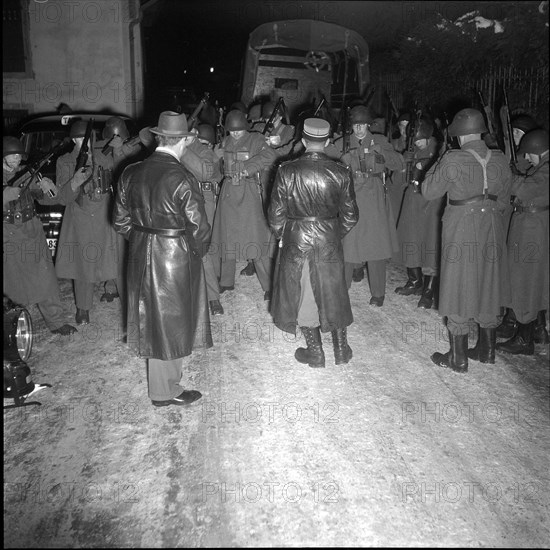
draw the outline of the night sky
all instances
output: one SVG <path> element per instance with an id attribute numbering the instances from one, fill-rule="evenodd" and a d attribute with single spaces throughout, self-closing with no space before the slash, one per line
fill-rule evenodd
<path id="1" fill-rule="evenodd" d="M 222 101 L 230 102 L 238 100 L 241 66 L 249 34 L 258 26 L 266 22 L 289 19 L 315 19 L 338 24 L 356 31 L 369 43 L 372 68 L 395 48 L 406 32 L 424 19 L 438 12 L 452 20 L 470 11 L 479 10 L 486 18 L 501 19 L 508 13 L 522 4 L 517 2 L 353 2 L 320 1 L 300 2 L 291 1 L 213 0 L 195 1 L 173 0 L 145 0 L 143 26 L 146 86 L 153 91 L 175 86 L 194 90 L 199 98 L 206 89 Z M 214 73 L 207 72 L 210 66 L 214 66 Z"/>

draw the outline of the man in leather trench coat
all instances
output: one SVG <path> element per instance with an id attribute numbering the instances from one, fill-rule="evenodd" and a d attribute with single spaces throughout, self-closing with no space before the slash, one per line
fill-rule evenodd
<path id="1" fill-rule="evenodd" d="M 306 119 L 302 139 L 307 151 L 298 159 L 283 163 L 277 171 L 268 216 L 270 225 L 275 234 L 281 238 L 275 273 L 271 312 L 277 328 L 295 334 L 298 324 L 306 338 L 307 348 L 297 348 L 295 355 L 296 360 L 312 367 L 325 367 L 325 360 L 320 331 L 332 333 L 336 364 L 348 363 L 352 356 L 352 350 L 348 344 L 346 331 L 353 319 L 344 272 L 342 238 L 358 221 L 358 211 L 350 172 L 343 164 L 328 157 L 323 151 L 329 142 L 330 125 L 324 119 Z"/>
<path id="2" fill-rule="evenodd" d="M 128 275 L 127 283 L 128 301 L 128 341 L 140 356 L 149 358 L 148 365 L 149 396 L 154 406 L 186 405 L 200 398 L 201 394 L 194 390 L 183 391 L 179 383 L 182 373 L 182 358 L 190 354 L 195 346 L 212 347 L 205 280 L 201 255 L 206 254 L 210 231 L 198 181 L 179 161 L 195 136 L 189 132 L 185 115 L 168 111 L 160 114 L 158 126 L 149 130 L 158 136 L 158 146 L 153 154 L 144 161 L 127 166 L 120 178 L 114 216 L 116 230 L 129 239 Z"/>

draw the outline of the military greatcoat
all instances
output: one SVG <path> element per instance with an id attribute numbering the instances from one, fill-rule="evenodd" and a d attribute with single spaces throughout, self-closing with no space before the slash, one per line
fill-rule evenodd
<path id="1" fill-rule="evenodd" d="M 509 305 L 514 311 L 519 322 L 526 324 L 536 318 L 538 311 L 548 309 L 549 305 L 549 186 L 549 163 L 547 158 L 540 165 L 529 171 L 530 175 L 515 177 L 511 194 L 516 196 L 516 208 L 512 216 L 508 244 L 508 262 L 512 299 Z"/>
<path id="2" fill-rule="evenodd" d="M 224 176 L 216 210 L 212 235 L 212 252 L 216 251 L 222 261 L 227 259 L 246 260 L 274 256 L 274 240 L 265 217 L 260 189 L 260 172 L 273 164 L 277 157 L 275 151 L 268 146 L 263 136 L 259 133 L 247 132 L 239 140 L 235 140 L 231 135 L 227 136 L 222 144 L 222 148 L 216 151 L 223 157 Z M 247 177 L 232 177 L 245 170 L 249 173 Z"/>
<path id="3" fill-rule="evenodd" d="M 507 159 L 501 151 L 491 150 L 487 168 L 488 194 L 497 196 L 497 201 L 487 200 L 461 205 L 452 205 L 450 201 L 470 199 L 483 194 L 484 182 L 482 166 L 470 151 L 476 152 L 483 160 L 487 158 L 489 150 L 482 140 L 464 143 L 461 150 L 449 150 L 429 170 L 422 185 L 422 194 L 428 200 L 434 200 L 447 193 L 448 201 L 442 221 L 441 263 L 439 312 L 443 316 L 455 316 L 465 318 L 476 318 L 480 315 L 492 317 L 496 320 L 500 312 L 500 308 L 509 298 L 509 282 L 507 274 L 507 257 L 505 241 L 505 222 L 503 214 L 510 199 L 512 176 Z"/>

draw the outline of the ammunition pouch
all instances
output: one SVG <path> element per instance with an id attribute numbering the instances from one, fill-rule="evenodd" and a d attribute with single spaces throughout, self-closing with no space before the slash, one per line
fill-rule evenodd
<path id="1" fill-rule="evenodd" d="M 24 223 L 32 219 L 36 215 L 36 211 L 33 204 L 21 210 L 3 210 L 3 222 L 12 224 L 19 223 Z"/>

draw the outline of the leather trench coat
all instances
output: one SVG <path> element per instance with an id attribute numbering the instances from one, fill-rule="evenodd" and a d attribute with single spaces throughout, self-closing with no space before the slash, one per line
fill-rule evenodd
<path id="1" fill-rule="evenodd" d="M 311 284 L 319 311 L 321 330 L 325 332 L 351 325 L 353 318 L 345 278 L 342 239 L 356 224 L 359 216 L 350 171 L 340 162 L 333 160 L 323 153 L 306 152 L 299 159 L 281 164 L 277 172 L 268 213 L 269 223 L 276 236 L 281 238 L 275 270 L 271 310 L 276 326 L 286 332 L 296 333 L 296 322 L 301 292 L 300 279 L 305 259 L 309 261 Z"/>
<path id="2" fill-rule="evenodd" d="M 210 230 L 197 180 L 176 158 L 167 153 L 156 151 L 146 160 L 128 166 L 122 174 L 119 183 L 114 216 L 116 230 L 129 239 L 128 275 L 128 342 L 139 356 L 165 360 L 177 359 L 189 355 L 194 347 L 212 347 L 204 273 L 201 256 L 207 251 Z M 158 234 L 161 229 L 184 234 L 174 237 Z M 152 233 L 139 230 L 136 226 L 151 228 Z"/>

